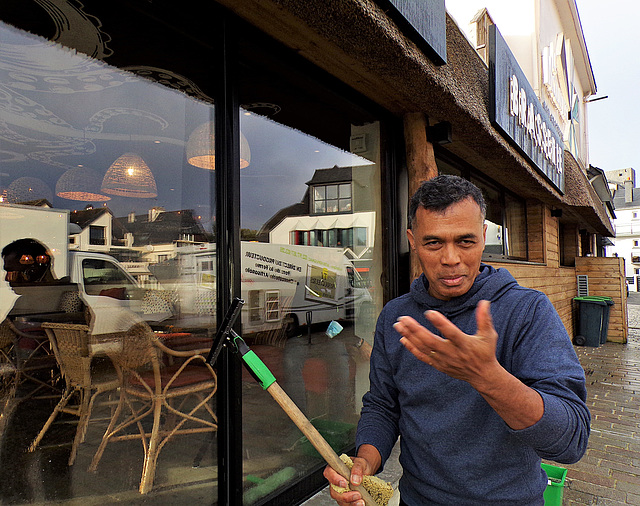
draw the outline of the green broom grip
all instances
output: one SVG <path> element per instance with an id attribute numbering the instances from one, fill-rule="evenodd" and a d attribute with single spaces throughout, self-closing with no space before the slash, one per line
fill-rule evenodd
<path id="1" fill-rule="evenodd" d="M 264 390 L 276 382 L 276 379 L 271 372 L 258 356 L 247 346 L 243 339 L 232 330 L 233 342 L 241 355 L 242 358 L 245 365 L 254 378 L 258 381 Z"/>

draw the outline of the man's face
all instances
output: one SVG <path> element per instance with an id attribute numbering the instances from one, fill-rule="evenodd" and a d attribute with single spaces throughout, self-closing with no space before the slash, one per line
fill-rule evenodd
<path id="1" fill-rule="evenodd" d="M 418 208 L 412 229 L 406 231 L 412 248 L 417 254 L 423 271 L 429 283 L 429 294 L 437 299 L 446 300 L 465 294 L 472 286 L 478 274 L 485 243 L 486 229 L 480 208 L 474 200 L 469 197 L 463 201 L 453 204 L 442 212 L 429 211 L 422 207 Z"/>

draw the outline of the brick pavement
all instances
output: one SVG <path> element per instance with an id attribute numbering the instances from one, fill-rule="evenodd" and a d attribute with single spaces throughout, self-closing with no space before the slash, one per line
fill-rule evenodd
<path id="1" fill-rule="evenodd" d="M 633 294 L 629 300 L 629 339 L 626 345 L 609 342 L 598 348 L 588 347 L 575 347 L 586 374 L 588 394 L 588 403 L 592 416 L 592 427 L 587 453 L 578 463 L 564 466 L 568 469 L 563 505 L 592 504 L 603 505 L 640 504 L 640 294 Z"/>

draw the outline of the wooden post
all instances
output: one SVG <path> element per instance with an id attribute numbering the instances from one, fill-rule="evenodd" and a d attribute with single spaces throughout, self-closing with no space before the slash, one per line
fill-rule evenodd
<path id="1" fill-rule="evenodd" d="M 408 177 L 409 199 L 413 195 L 423 181 L 436 177 L 438 173 L 433 146 L 427 139 L 427 129 L 428 123 L 427 118 L 424 113 L 417 112 L 404 114 L 404 132 Z M 419 262 L 414 252 L 411 252 L 411 280 L 417 278 L 422 272 Z"/>

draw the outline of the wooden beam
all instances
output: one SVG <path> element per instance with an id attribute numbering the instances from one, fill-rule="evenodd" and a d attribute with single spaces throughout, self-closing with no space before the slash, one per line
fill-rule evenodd
<path id="1" fill-rule="evenodd" d="M 422 113 L 419 112 L 415 113 L 408 113 L 404 115 L 404 131 L 406 155 L 409 180 L 409 189 L 410 197 L 414 193 L 423 181 L 436 177 L 438 173 L 433 146 L 427 139 L 426 133 L 428 124 L 426 116 Z"/>
<path id="2" fill-rule="evenodd" d="M 438 173 L 433 146 L 427 139 L 427 129 L 428 123 L 427 118 L 424 113 L 417 112 L 404 114 L 404 133 L 407 165 L 409 186 L 409 199 L 413 195 L 423 181 L 436 177 Z M 414 279 L 420 275 L 422 271 L 415 253 L 411 251 L 411 279 Z"/>

